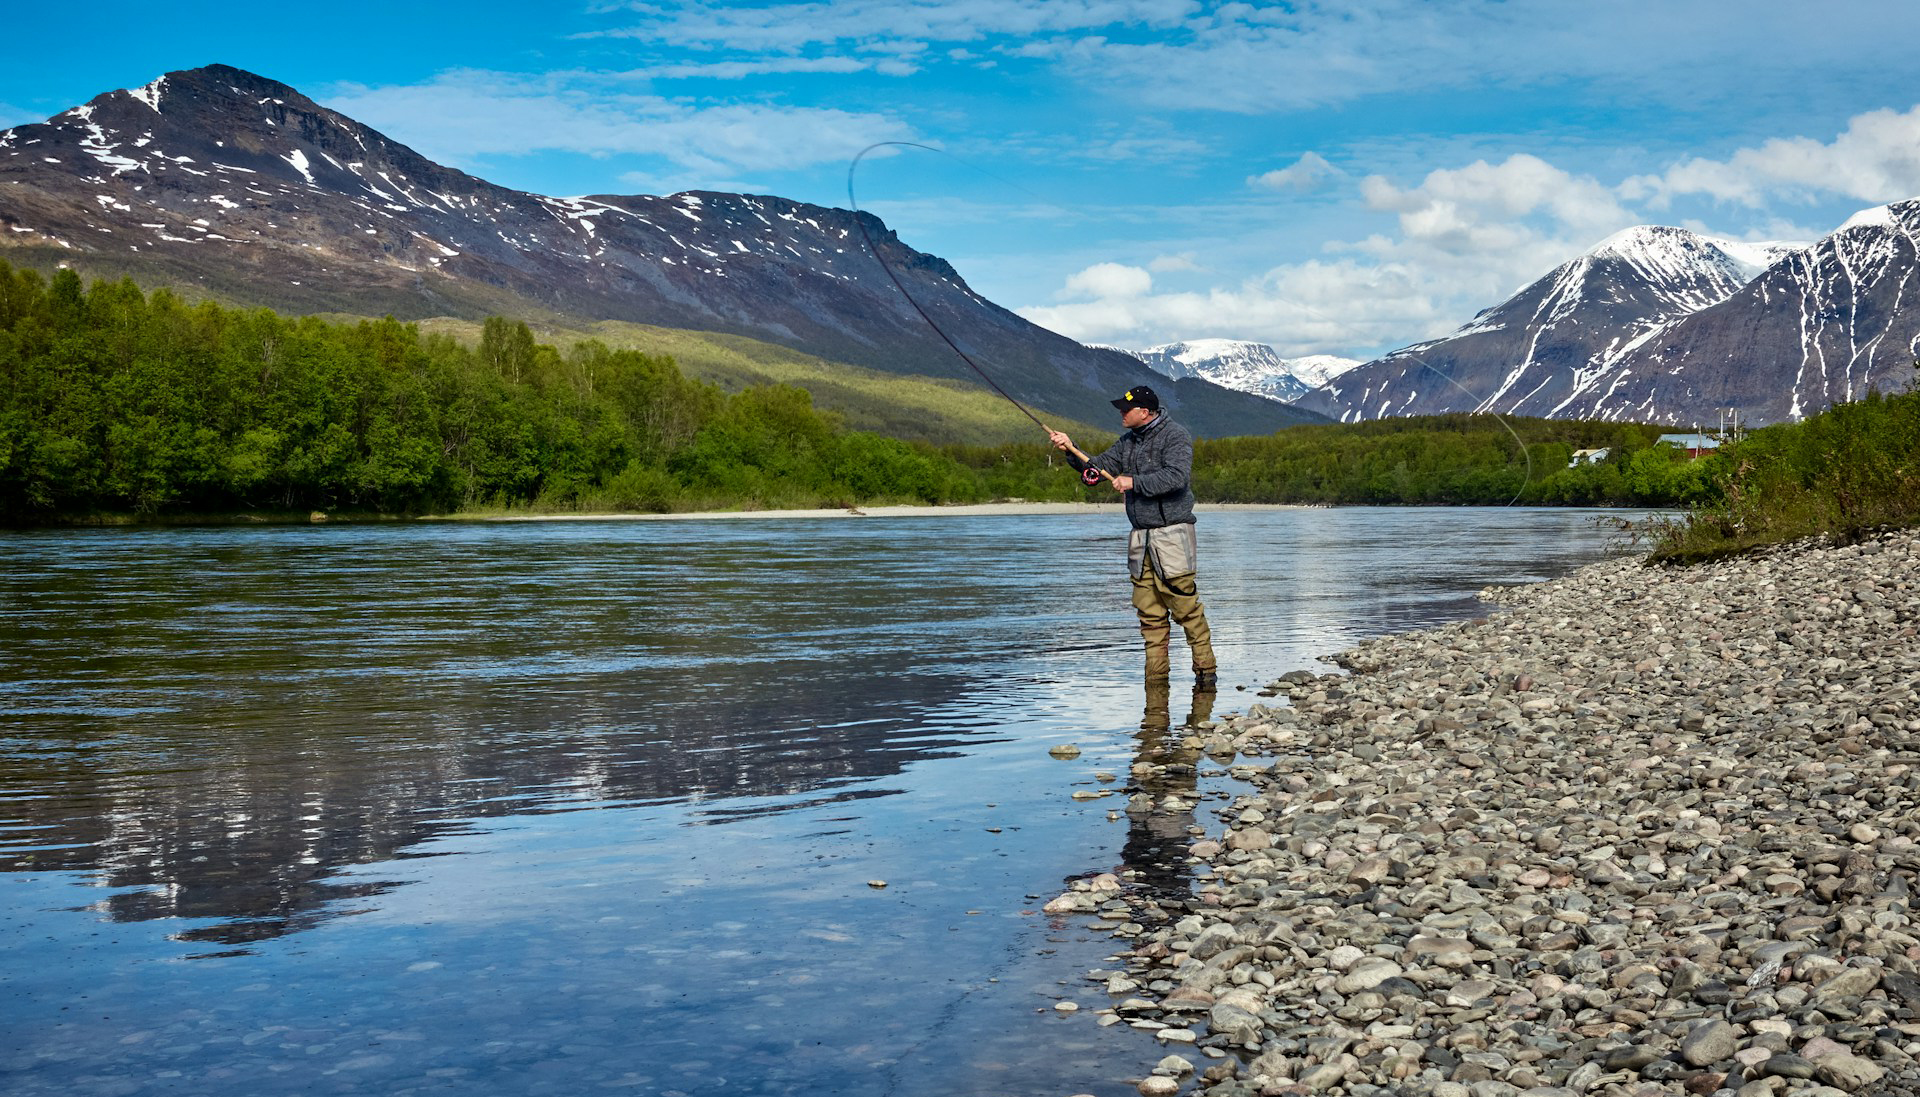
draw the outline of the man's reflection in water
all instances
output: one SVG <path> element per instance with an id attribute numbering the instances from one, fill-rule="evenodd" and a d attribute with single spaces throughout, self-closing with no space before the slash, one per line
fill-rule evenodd
<path id="1" fill-rule="evenodd" d="M 1198 686 L 1193 690 L 1189 715 L 1177 728 L 1172 725 L 1169 684 L 1165 678 L 1149 678 L 1146 684 L 1146 698 L 1132 771 L 1133 789 L 1127 810 L 1130 830 L 1121 856 L 1125 867 L 1137 873 L 1135 879 L 1151 893 L 1170 896 L 1185 895 L 1188 889 L 1187 861 L 1197 803 L 1197 766 L 1203 752 L 1197 747 L 1182 747 L 1189 730 L 1210 719 L 1215 697 L 1213 688 Z"/>

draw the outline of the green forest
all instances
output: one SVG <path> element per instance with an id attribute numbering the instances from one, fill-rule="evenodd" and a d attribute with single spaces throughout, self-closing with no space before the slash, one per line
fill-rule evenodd
<path id="1" fill-rule="evenodd" d="M 0 520 L 15 526 L 77 521 L 333 514 L 402 515 L 501 512 L 673 511 L 1027 500 L 1111 500 L 1109 488 L 1087 488 L 1046 444 L 937 447 L 849 429 L 797 387 L 767 384 L 731 393 L 684 376 L 670 357 L 583 340 L 562 349 L 537 342 L 524 323 L 493 317 L 470 343 L 388 319 L 340 322 L 188 301 L 164 289 L 146 293 L 130 281 L 84 283 L 70 270 L 52 276 L 0 265 Z M 1196 448 L 1194 487 L 1202 501 L 1337 504 L 1603 504 L 1669 506 L 1716 500 L 1718 464 L 1652 445 L 1660 427 L 1448 415 L 1443 417 L 1293 428 L 1270 436 L 1203 441 Z M 1605 462 L 1568 468 L 1575 448 L 1612 447 Z M 1112 436 L 1077 440 L 1091 453 Z"/>

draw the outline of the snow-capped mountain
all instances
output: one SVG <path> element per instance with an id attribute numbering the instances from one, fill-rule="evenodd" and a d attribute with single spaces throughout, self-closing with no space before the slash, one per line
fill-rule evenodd
<path id="1" fill-rule="evenodd" d="M 1126 351 L 1159 373 L 1174 379 L 1200 377 L 1220 386 L 1289 403 L 1334 377 L 1362 364 L 1358 361 L 1325 354 L 1291 359 L 1281 357 L 1270 345 L 1227 339 L 1201 339 L 1167 344 L 1146 349 Z"/>
<path id="2" fill-rule="evenodd" d="M 948 262 L 906 246 L 874 216 L 769 197 L 699 191 L 667 196 L 547 197 L 504 188 L 438 164 L 280 83 L 229 66 L 169 73 L 143 88 L 107 93 L 44 122 L 0 132 L 0 258 L 45 270 L 66 264 L 91 277 L 131 276 L 144 285 L 185 287 L 232 302 L 298 312 L 390 313 L 401 318 L 491 315 L 625 321 L 750 336 L 834 360 L 894 372 L 979 381 L 904 298 L 867 246 L 867 237 L 927 314 L 1012 394 L 1047 411 L 1095 422 L 1111 420 L 1109 396 L 1153 375 L 1131 356 L 1089 348 L 1045 330 L 975 294 Z M 1201 434 L 1262 433 L 1313 417 L 1196 379 L 1168 386 L 1168 402 Z"/>
<path id="3" fill-rule="evenodd" d="M 1713 422 L 1721 409 L 1739 409 L 1743 422 L 1762 423 L 1799 419 L 1835 403 L 1862 398 L 1872 387 L 1890 393 L 1913 382 L 1920 345 L 1920 198 L 1861 211 L 1820 242 L 1787 254 L 1725 300 L 1677 320 L 1624 356 L 1606 387 L 1591 389 L 1567 405 L 1564 415 L 1692 422 Z"/>
<path id="4" fill-rule="evenodd" d="M 1779 270 L 1793 245 L 1731 244 L 1678 228 L 1641 226 L 1623 231 L 1553 271 L 1443 339 L 1405 348 L 1347 373 L 1299 400 L 1296 404 L 1345 420 L 1464 411 L 1495 412 L 1553 417 L 1619 417 L 1678 420 L 1694 417 L 1689 404 L 1644 400 L 1626 404 L 1623 383 L 1637 371 L 1652 346 L 1665 346 L 1671 328 L 1727 301 L 1755 279 L 1756 269 Z M 1754 400 L 1740 399 L 1720 407 L 1750 406 Z"/>

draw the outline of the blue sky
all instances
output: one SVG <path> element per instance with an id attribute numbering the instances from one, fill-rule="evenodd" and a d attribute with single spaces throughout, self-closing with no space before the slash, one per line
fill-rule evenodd
<path id="1" fill-rule="evenodd" d="M 1737 239 L 1813 241 L 1860 208 L 1920 195 L 1920 5 L 1910 0 L 1546 0 L 1263 4 L 1146 0 L 754 3 L 341 3 L 293 8 L 108 2 L 81 11 L 34 5 L 9 17 L 9 63 L 0 69 L 0 126 L 40 120 L 110 89 L 143 85 L 165 71 L 223 62 L 283 81 L 432 157 L 503 185 L 553 195 L 740 190 L 844 207 L 850 159 L 874 141 L 917 141 L 943 150 L 886 149 L 859 166 L 858 199 L 915 246 L 950 259 L 979 293 L 1079 340 L 1140 347 L 1191 337 L 1253 338 L 1291 355 L 1334 353 L 1362 357 L 1447 331 L 1622 227 L 1673 223 Z"/>

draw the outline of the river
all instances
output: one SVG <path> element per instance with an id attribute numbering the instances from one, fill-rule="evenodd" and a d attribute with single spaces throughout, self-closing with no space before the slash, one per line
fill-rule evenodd
<path id="1" fill-rule="evenodd" d="M 1266 683 L 1366 637 L 1482 614 L 1479 587 L 1549 578 L 1605 554 L 1617 534 L 1586 510 L 1385 508 L 1203 511 L 1201 584 L 1222 666 L 1218 695 L 1194 695 L 1177 632 L 1171 702 L 1144 691 L 1124 576 L 1124 519 L 1100 514 L 109 529 L 0 533 L 0 1091 L 18 1095 L 553 1094 L 1123 1095 L 1167 1051 L 1142 1032 L 1094 1023 L 1106 996 L 1085 976 L 1121 946 L 1085 918 L 1051 919 L 1038 909 L 1073 877 L 1125 867 L 1177 887 L 1184 834 L 1125 814 L 1130 763 L 1166 723 L 1246 708 Z M 1200 766 L 1204 804 L 1228 795 L 1232 781 L 1213 762 Z M 1219 828 L 1207 806 L 1188 822 Z"/>

